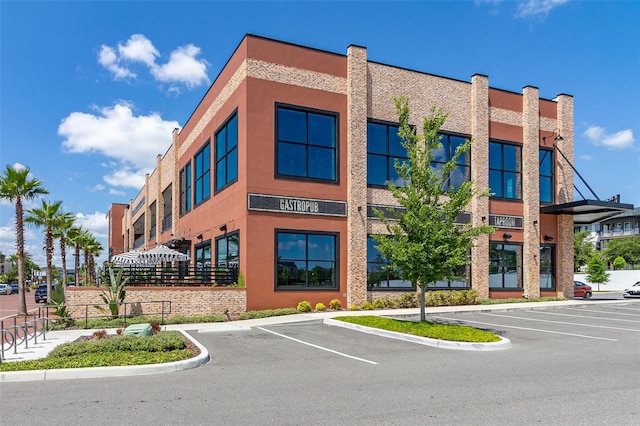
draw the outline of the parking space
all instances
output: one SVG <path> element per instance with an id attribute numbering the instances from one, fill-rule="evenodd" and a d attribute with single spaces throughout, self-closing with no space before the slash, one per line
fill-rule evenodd
<path id="1" fill-rule="evenodd" d="M 575 345 L 582 345 L 587 341 L 595 342 L 593 346 L 587 346 L 585 350 L 594 351 L 594 357 L 602 346 L 595 343 L 615 344 L 615 349 L 621 353 L 637 356 L 640 337 L 640 301 L 631 301 L 611 304 L 586 304 L 578 306 L 537 309 L 512 310 L 499 312 L 483 312 L 429 315 L 429 319 L 437 322 L 462 324 L 493 331 L 510 339 L 513 345 L 541 345 L 561 352 L 567 348 L 575 348 Z"/>

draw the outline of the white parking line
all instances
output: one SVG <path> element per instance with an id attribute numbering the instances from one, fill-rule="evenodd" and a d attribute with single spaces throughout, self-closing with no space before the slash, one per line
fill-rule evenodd
<path id="1" fill-rule="evenodd" d="M 435 318 L 439 318 L 451 321 L 461 321 L 467 323 L 471 323 L 492 326 L 492 327 L 509 328 L 522 330 L 539 332 L 572 336 L 577 337 L 581 337 L 589 339 L 602 340 L 617 342 L 617 339 L 605 338 L 584 335 L 572 333 L 559 332 L 555 331 L 539 329 L 525 327 L 511 326 L 500 324 L 489 323 L 477 321 L 464 320 L 449 318 L 438 316 L 432 316 Z"/>
<path id="2" fill-rule="evenodd" d="M 555 321 L 539 319 L 523 317 L 496 314 L 486 313 L 482 313 L 482 315 L 501 317 L 515 319 L 520 319 L 528 321 L 533 321 L 549 323 L 571 325 L 579 326 L 582 328 L 586 327 L 595 328 L 599 328 L 615 330 L 624 331 L 629 331 L 640 332 L 640 329 L 631 329 L 615 327 L 595 325 L 591 325 L 582 323 L 576 323 L 560 321 Z"/>
<path id="3" fill-rule="evenodd" d="M 356 360 L 371 364 L 377 365 L 378 363 L 376 362 L 357 357 L 346 354 L 330 349 L 320 346 L 313 344 L 288 336 L 266 329 L 262 327 L 256 327 L 259 329 L 266 332 L 300 343 L 306 345 L 322 350 L 336 354 L 342 356 Z"/>
<path id="4" fill-rule="evenodd" d="M 640 320 L 619 319 L 615 318 L 610 318 L 590 316 L 580 315 L 565 314 L 554 312 L 543 311 L 537 310 L 531 310 L 530 312 L 538 314 L 538 313 L 543 314 L 551 315 L 564 316 L 579 318 L 596 319 L 601 320 L 614 321 L 627 322 L 636 323 L 640 323 Z"/>
<path id="5" fill-rule="evenodd" d="M 598 310 L 594 310 L 583 308 L 575 308 L 567 307 L 566 310 L 578 311 L 589 312 L 593 312 L 606 314 L 610 314 L 621 315 L 638 317 L 638 313 L 626 313 L 614 311 Z M 630 310 L 634 310 L 636 309 L 632 309 Z"/>

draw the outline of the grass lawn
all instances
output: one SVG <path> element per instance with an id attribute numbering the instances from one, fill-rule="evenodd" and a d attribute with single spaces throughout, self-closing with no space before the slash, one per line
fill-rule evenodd
<path id="1" fill-rule="evenodd" d="M 440 324 L 428 321 L 422 322 L 405 321 L 377 316 L 345 316 L 343 317 L 336 317 L 332 319 L 359 325 L 391 331 L 436 339 L 460 342 L 481 342 L 483 343 L 500 341 L 500 337 L 493 333 L 467 326 L 448 324 Z"/>

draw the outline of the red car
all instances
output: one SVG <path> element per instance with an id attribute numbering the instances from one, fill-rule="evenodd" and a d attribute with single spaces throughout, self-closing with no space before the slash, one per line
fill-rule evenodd
<path id="1" fill-rule="evenodd" d="M 589 298 L 592 296 L 592 288 L 588 285 L 582 282 L 578 281 L 574 281 L 574 297 Z"/>

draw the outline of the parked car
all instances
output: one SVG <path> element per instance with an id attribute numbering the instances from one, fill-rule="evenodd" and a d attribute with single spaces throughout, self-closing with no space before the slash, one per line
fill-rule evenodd
<path id="1" fill-rule="evenodd" d="M 10 286 L 12 290 L 12 294 L 16 294 L 19 293 L 19 285 L 16 283 L 9 283 L 8 285 Z"/>
<path id="2" fill-rule="evenodd" d="M 45 283 L 41 283 L 37 288 L 35 291 L 35 302 L 38 303 L 42 302 L 46 303 L 47 301 L 47 284 Z"/>
<path id="3" fill-rule="evenodd" d="M 574 281 L 574 297 L 590 298 L 592 295 L 592 288 L 588 285 L 582 282 L 578 281 Z"/>
<path id="4" fill-rule="evenodd" d="M 3 295 L 10 295 L 12 294 L 12 290 L 10 286 L 7 284 L 0 284 L 0 294 Z"/>
<path id="5" fill-rule="evenodd" d="M 625 298 L 632 297 L 640 297 L 640 281 L 638 281 L 629 288 L 625 289 L 623 293 L 623 297 Z"/>

